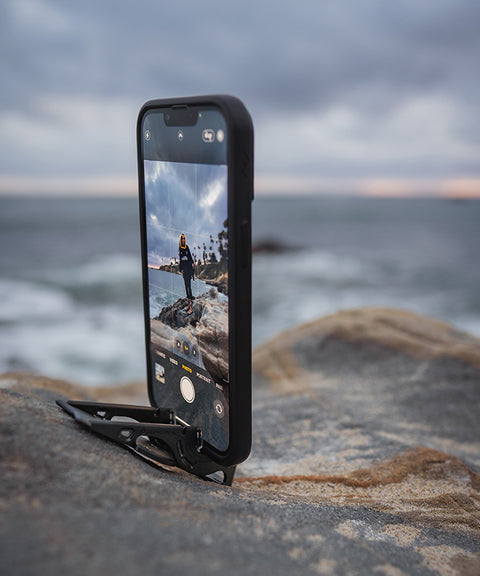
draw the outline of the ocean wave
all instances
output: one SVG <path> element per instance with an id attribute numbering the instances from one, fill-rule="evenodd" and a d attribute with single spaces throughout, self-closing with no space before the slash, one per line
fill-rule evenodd
<path id="1" fill-rule="evenodd" d="M 74 304 L 71 298 L 63 291 L 54 287 L 38 282 L 31 282 L 19 280 L 0 278 L 0 323 L 9 323 L 45 319 L 50 320 L 64 317 L 74 310 Z"/>
<path id="2" fill-rule="evenodd" d="M 79 265 L 73 265 L 51 270 L 45 273 L 45 280 L 61 288 L 78 300 L 84 300 L 92 302 L 105 303 L 112 299 L 122 301 L 130 299 L 141 299 L 141 263 L 138 256 L 127 254 L 110 254 L 95 257 Z"/>
<path id="3" fill-rule="evenodd" d="M 138 255 L 124 254 L 108 254 L 95 257 L 79 266 L 75 266 L 62 271 L 63 277 L 65 282 L 87 285 L 100 285 L 104 284 L 113 285 L 126 282 L 138 282 L 141 277 L 141 263 Z"/>
<path id="4" fill-rule="evenodd" d="M 140 310 L 112 306 L 95 309 L 87 307 L 72 309 L 64 316 L 25 319 L 0 327 L 0 371 L 19 370 L 28 370 L 89 385 L 110 384 L 140 379 L 145 371 L 145 356 L 143 318 Z"/>
<path id="5" fill-rule="evenodd" d="M 420 289 L 403 270 L 393 270 L 383 262 L 377 264 L 358 258 L 342 257 L 323 251 L 313 250 L 279 255 L 257 255 L 253 262 L 253 345 L 260 344 L 284 330 L 340 310 L 367 306 L 404 307 L 423 314 L 445 320 L 462 329 L 480 336 L 480 315 L 472 313 L 471 306 L 469 316 L 452 306 L 452 292 L 444 290 L 441 284 L 432 284 L 429 290 Z M 404 281 L 405 277 L 410 278 L 408 282 Z"/>
<path id="6" fill-rule="evenodd" d="M 344 307 L 359 305 L 367 299 L 373 302 L 378 294 L 375 285 L 378 281 L 380 272 L 372 265 L 350 257 L 341 257 L 322 250 L 302 250 L 281 254 L 260 254 L 253 259 L 253 344 L 258 344 L 286 329 L 311 320 Z"/>
<path id="7" fill-rule="evenodd" d="M 282 275 L 283 278 L 288 273 L 288 278 L 293 279 L 297 278 L 301 280 L 308 278 L 325 282 L 336 282 L 357 281 L 362 282 L 377 275 L 378 271 L 371 263 L 347 256 L 341 257 L 328 251 L 318 250 L 299 250 L 281 254 L 268 254 L 260 253 L 253 258 L 254 270 L 265 269 L 274 274 Z"/>

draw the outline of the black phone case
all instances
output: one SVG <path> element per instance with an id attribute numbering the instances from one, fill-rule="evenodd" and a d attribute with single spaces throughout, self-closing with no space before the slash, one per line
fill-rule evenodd
<path id="1" fill-rule="evenodd" d="M 141 232 L 143 290 L 148 377 L 148 390 L 151 405 L 160 408 L 169 408 L 156 406 L 153 394 L 153 376 L 150 369 L 148 287 L 143 162 L 141 143 L 143 117 L 147 111 L 158 108 L 164 109 L 173 106 L 216 106 L 222 113 L 226 122 L 228 133 L 227 161 L 228 169 L 229 269 L 229 358 L 230 362 L 229 431 L 229 447 L 224 453 L 204 442 L 203 451 L 213 460 L 225 466 L 236 464 L 248 458 L 251 447 L 251 203 L 253 199 L 253 125 L 250 115 L 240 100 L 227 94 L 184 98 L 153 100 L 145 103 L 139 113 L 137 124 L 137 151 Z"/>

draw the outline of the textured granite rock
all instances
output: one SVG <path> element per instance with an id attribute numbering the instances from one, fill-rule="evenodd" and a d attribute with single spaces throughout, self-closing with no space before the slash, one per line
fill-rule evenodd
<path id="1" fill-rule="evenodd" d="M 0 574 L 161 574 L 171 570 L 179 574 L 388 574 L 480 574 L 480 341 L 431 319 L 396 310 L 364 309 L 344 312 L 285 333 L 254 352 L 254 443 L 251 457 L 240 466 L 233 488 L 218 486 L 180 472 L 159 471 L 116 445 L 86 432 L 55 405 L 55 398 L 85 398 L 85 391 L 68 383 L 20 374 L 5 374 L 0 379 Z M 146 391 L 141 383 L 120 389 L 89 390 L 89 397 L 106 401 L 139 402 Z"/>

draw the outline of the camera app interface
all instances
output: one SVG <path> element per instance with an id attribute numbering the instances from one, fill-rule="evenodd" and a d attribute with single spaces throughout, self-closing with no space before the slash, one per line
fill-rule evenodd
<path id="1" fill-rule="evenodd" d="M 177 417 L 185 423 L 200 427 L 205 440 L 219 450 L 228 449 L 228 409 L 229 379 L 228 344 L 228 273 L 227 166 L 222 164 L 206 164 L 151 160 L 144 160 L 145 201 L 147 242 L 151 372 L 153 381 L 153 392 L 157 405 L 174 409 Z"/>

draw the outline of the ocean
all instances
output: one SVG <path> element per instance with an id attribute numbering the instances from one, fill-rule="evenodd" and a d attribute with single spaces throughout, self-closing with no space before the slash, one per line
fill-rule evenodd
<path id="1" fill-rule="evenodd" d="M 253 244 L 268 247 L 253 254 L 253 341 L 256 346 L 288 328 L 343 309 L 364 306 L 388 306 L 409 309 L 449 322 L 480 337 L 480 201 L 452 201 L 444 199 L 394 199 L 337 197 L 289 198 L 256 198 L 253 207 Z M 26 370 L 87 385 L 112 385 L 146 378 L 137 199 L 115 198 L 0 198 L 0 371 Z"/>

